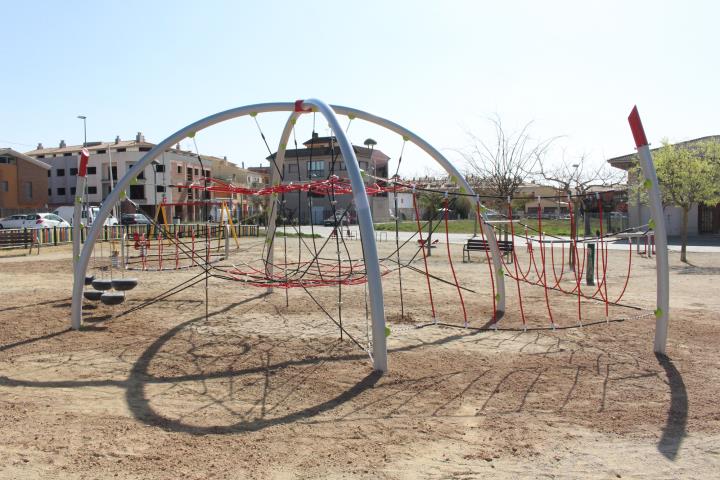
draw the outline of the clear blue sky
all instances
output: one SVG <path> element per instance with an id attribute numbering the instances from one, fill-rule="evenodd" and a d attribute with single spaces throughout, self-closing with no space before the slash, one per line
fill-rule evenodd
<path id="1" fill-rule="evenodd" d="M 532 134 L 539 138 L 563 136 L 553 156 L 586 154 L 596 161 L 630 152 L 634 145 L 625 119 L 634 103 L 639 106 L 650 141 L 657 144 L 663 136 L 676 141 L 720 133 L 720 70 L 716 29 L 720 11 L 718 2 L 611 1 L 595 2 L 561 1 L 362 1 L 253 2 L 225 1 L 124 1 L 108 2 L 89 1 L 3 2 L 3 26 L 1 92 L 0 144 L 26 152 L 40 142 L 49 147 L 62 139 L 75 144 L 82 142 L 81 113 L 88 116 L 88 140 L 128 139 L 141 130 L 149 141 L 158 142 L 185 125 L 207 115 L 240 105 L 314 97 L 378 114 L 410 128 L 450 156 L 467 145 L 466 129 L 493 141 L 484 119 L 497 112 L 509 128 L 534 120 Z M 237 163 L 258 164 L 267 155 L 252 122 L 247 118 L 198 134 L 197 140 L 202 153 L 225 155 Z M 353 142 L 360 144 L 368 135 L 376 139 L 379 147 L 395 160 L 402 142 L 398 138 L 358 124 L 349 129 Z M 408 151 L 401 174 L 423 173 L 430 162 L 412 149 Z M 274 150 L 285 115 L 259 119 Z M 298 142 L 309 138 L 310 127 L 307 121 L 300 126 Z M 317 130 L 327 133 L 324 123 Z"/>

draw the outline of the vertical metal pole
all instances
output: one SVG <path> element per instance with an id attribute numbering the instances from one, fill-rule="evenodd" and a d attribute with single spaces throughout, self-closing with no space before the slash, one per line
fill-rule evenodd
<path id="1" fill-rule="evenodd" d="M 660 189 L 649 146 L 636 105 L 628 118 L 638 152 L 643 175 L 649 181 L 648 196 L 652 219 L 654 223 L 655 241 L 657 246 L 656 257 L 657 290 L 655 315 L 656 319 L 656 327 L 654 343 L 654 353 L 666 354 L 667 335 L 669 318 L 669 265 L 666 229 Z"/>
<path id="2" fill-rule="evenodd" d="M 381 279 L 378 254 L 375 240 L 373 223 L 368 198 L 356 155 L 333 110 L 325 103 L 316 99 L 304 100 L 304 104 L 314 106 L 323 114 L 337 138 L 352 186 L 354 200 L 362 239 L 371 309 L 373 344 L 373 361 L 375 370 L 384 372 L 388 371 L 386 332 L 386 328 L 383 293 Z"/>

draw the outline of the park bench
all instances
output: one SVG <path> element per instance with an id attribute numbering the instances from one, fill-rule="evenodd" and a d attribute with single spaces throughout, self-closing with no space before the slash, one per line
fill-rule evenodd
<path id="1" fill-rule="evenodd" d="M 470 262 L 470 251 L 487 251 L 489 248 L 489 244 L 487 240 L 474 237 L 471 237 L 463 247 L 463 263 L 466 263 L 466 254 L 467 256 L 467 262 Z M 497 242 L 500 251 L 506 254 L 513 252 L 513 242 L 509 240 L 498 240 Z"/>

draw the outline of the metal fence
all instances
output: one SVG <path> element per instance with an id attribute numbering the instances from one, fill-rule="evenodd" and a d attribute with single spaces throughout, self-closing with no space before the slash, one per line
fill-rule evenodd
<path id="1" fill-rule="evenodd" d="M 224 226 L 208 224 L 176 224 L 160 225 L 154 228 L 150 225 L 126 225 L 104 226 L 100 236 L 100 240 L 107 241 L 121 240 L 126 233 L 130 238 L 136 234 L 147 236 L 161 234 L 166 237 L 178 235 L 179 237 L 188 236 L 194 232 L 196 236 L 224 236 Z M 73 239 L 73 227 L 52 227 L 37 229 L 8 229 L 0 230 L 0 249 L 17 248 L 27 248 L 32 244 L 44 246 L 72 243 Z M 258 225 L 233 225 L 236 235 L 240 237 L 259 236 L 259 230 Z M 82 243 L 86 240 L 88 228 L 84 226 L 80 230 Z"/>

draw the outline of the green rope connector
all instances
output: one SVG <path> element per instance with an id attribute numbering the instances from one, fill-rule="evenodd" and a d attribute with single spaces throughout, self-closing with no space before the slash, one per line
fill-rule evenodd
<path id="1" fill-rule="evenodd" d="M 284 143 L 280 145 L 281 149 L 284 150 L 287 148 L 287 143 Z"/>
<path id="2" fill-rule="evenodd" d="M 348 118 L 351 120 L 353 120 L 357 117 L 353 114 L 348 114 Z"/>
<path id="3" fill-rule="evenodd" d="M 80 196 L 76 196 L 75 199 L 75 203 L 77 204 L 81 204 L 82 202 L 82 197 Z"/>
<path id="4" fill-rule="evenodd" d="M 648 222 L 648 227 L 651 229 L 655 229 L 656 223 L 655 225 L 655 221 L 651 218 Z"/>
<path id="5" fill-rule="evenodd" d="M 294 117 L 291 122 L 292 125 L 296 125 L 297 121 Z"/>
<path id="6" fill-rule="evenodd" d="M 194 138 L 196 133 L 197 132 L 193 132 L 188 134 L 188 138 Z"/>
<path id="7" fill-rule="evenodd" d="M 391 331 L 390 327 L 386 326 L 385 327 L 385 336 L 386 338 L 390 336 L 391 332 Z"/>
<path id="8" fill-rule="evenodd" d="M 130 184 L 133 185 L 137 185 L 138 181 L 137 177 L 136 177 L 132 179 L 131 178 Z"/>
<path id="9" fill-rule="evenodd" d="M 363 177 L 367 176 L 367 173 L 365 172 L 366 171 L 361 169 L 360 172 L 361 176 Z"/>
<path id="10" fill-rule="evenodd" d="M 498 301 L 499 303 L 500 299 L 500 294 L 498 293 L 496 293 L 495 297 L 496 301 Z"/>
<path id="11" fill-rule="evenodd" d="M 250 114 L 249 115 L 254 118 L 255 117 L 256 117 L 258 113 L 256 112 L 250 112 Z"/>
<path id="12" fill-rule="evenodd" d="M 654 311 L 654 314 L 656 318 L 660 318 L 661 317 L 663 313 L 662 309 L 658 308 Z"/>
<path id="13" fill-rule="evenodd" d="M 457 179 L 458 180 L 456 176 L 452 175 L 450 177 L 450 181 L 453 183 L 457 183 Z"/>
<path id="14" fill-rule="evenodd" d="M 122 190 L 119 195 L 119 196 L 121 200 L 126 198 L 126 194 L 127 195 L 125 190 Z"/>
<path id="15" fill-rule="evenodd" d="M 402 140 L 406 142 L 409 141 L 409 138 L 410 137 L 406 136 L 401 137 L 404 139 Z"/>
<path id="16" fill-rule="evenodd" d="M 652 187 L 652 183 L 650 179 L 646 179 L 643 183 L 643 187 L 647 190 L 650 190 Z"/>
<path id="17" fill-rule="evenodd" d="M 461 186 L 459 189 L 459 192 L 463 194 L 466 194 L 467 193 L 467 189 L 466 191 L 465 187 Z"/>
<path id="18" fill-rule="evenodd" d="M 503 268 L 499 268 L 498 271 L 498 272 L 500 275 L 504 275 L 504 270 Z"/>

